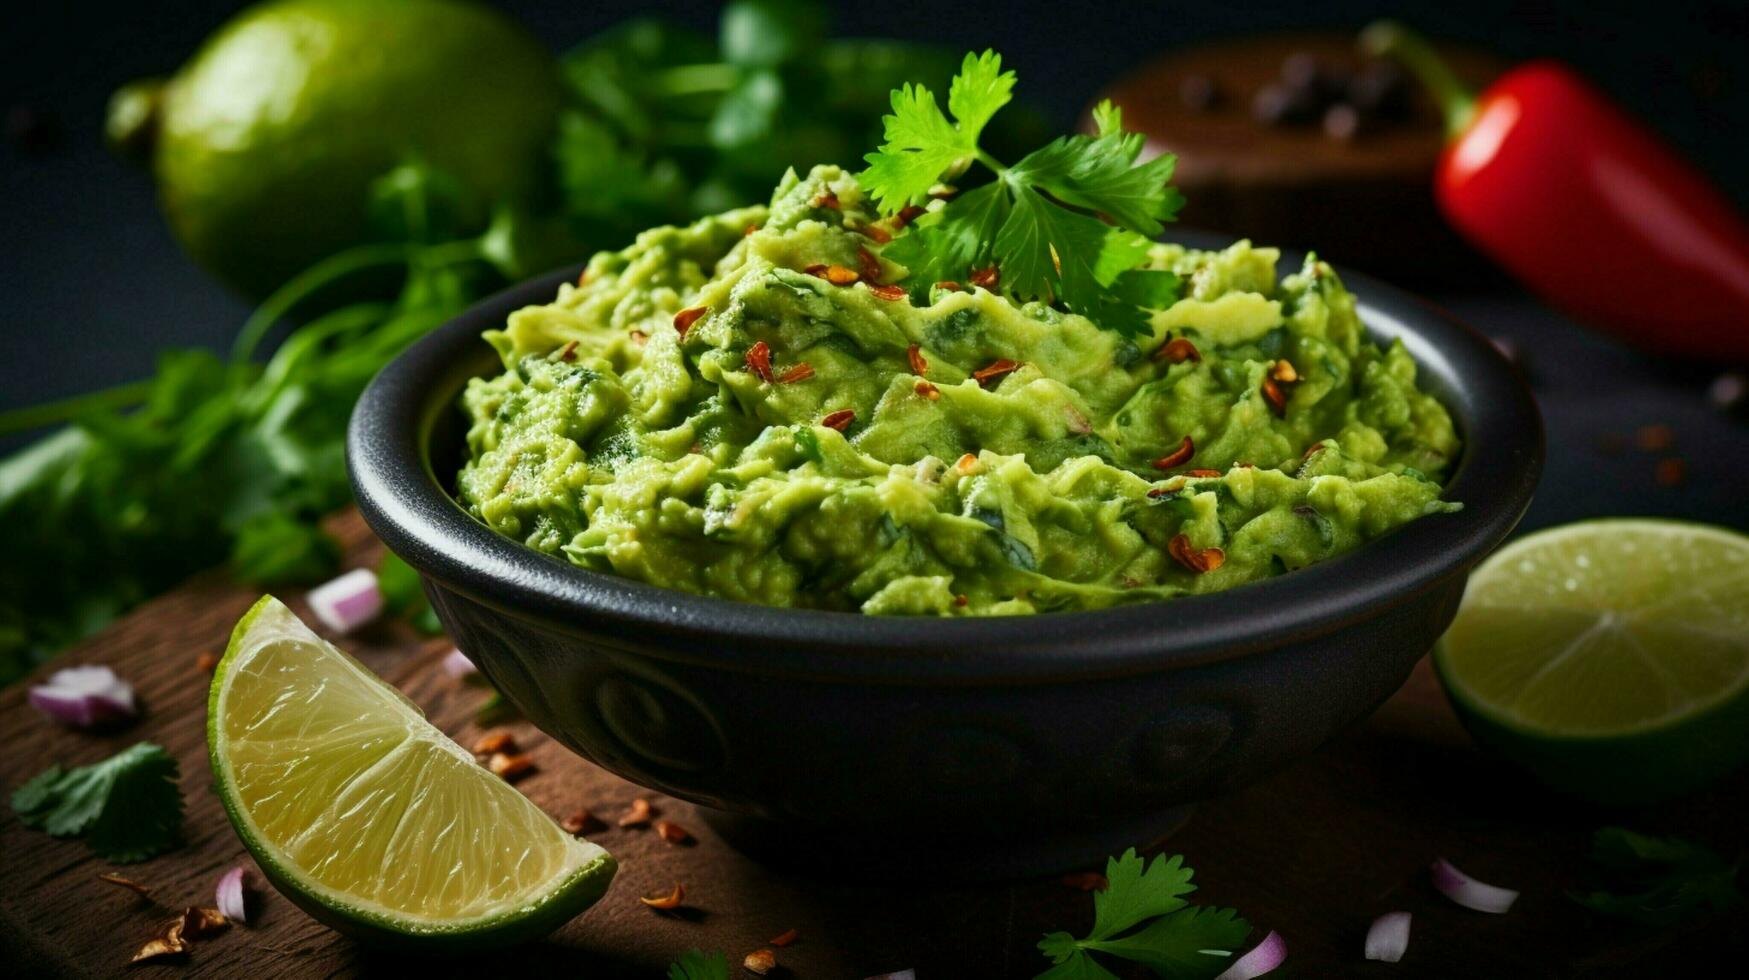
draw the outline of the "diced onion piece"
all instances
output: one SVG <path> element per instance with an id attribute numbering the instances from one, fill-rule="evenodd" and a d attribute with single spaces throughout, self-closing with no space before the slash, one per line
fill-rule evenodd
<path id="1" fill-rule="evenodd" d="M 442 668 L 447 675 L 456 679 L 465 679 L 478 674 L 478 669 L 471 659 L 459 649 L 453 649 L 442 658 L 441 663 Z"/>
<path id="2" fill-rule="evenodd" d="M 1462 872 L 1444 858 L 1437 858 L 1431 867 L 1432 883 L 1436 889 L 1457 904 L 1476 911 L 1499 914 L 1507 912 L 1519 896 L 1519 891 L 1499 887 L 1479 881 Z"/>
<path id="3" fill-rule="evenodd" d="M 383 600 L 375 573 L 369 569 L 359 568 L 346 573 L 311 590 L 308 595 L 308 601 L 313 612 L 322 623 L 335 632 L 346 634 L 375 619 L 383 610 Z"/>
<path id="4" fill-rule="evenodd" d="M 228 870 L 218 881 L 215 893 L 215 904 L 220 913 L 227 919 L 239 923 L 246 923 L 245 881 L 246 869 L 240 865 Z"/>
<path id="5" fill-rule="evenodd" d="M 58 721 L 81 728 L 92 728 L 134 718 L 137 714 L 133 687 L 118 677 L 110 667 L 99 665 L 87 665 L 55 671 L 45 684 L 32 687 L 28 693 L 28 700 L 33 707 Z"/>
<path id="6" fill-rule="evenodd" d="M 1366 935 L 1364 951 L 1366 959 L 1394 963 L 1400 961 L 1406 951 L 1410 938 L 1411 914 L 1406 911 L 1394 911 L 1377 917 L 1372 923 Z"/>
<path id="7" fill-rule="evenodd" d="M 1260 943 L 1233 963 L 1216 980 L 1251 980 L 1275 970 L 1285 959 L 1287 951 L 1285 942 L 1279 934 L 1272 929 Z"/>

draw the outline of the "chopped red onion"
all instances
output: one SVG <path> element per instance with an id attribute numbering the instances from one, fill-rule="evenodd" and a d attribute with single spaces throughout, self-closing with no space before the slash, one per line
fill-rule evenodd
<path id="1" fill-rule="evenodd" d="M 1401 960 L 1407 948 L 1410 936 L 1411 914 L 1406 911 L 1395 911 L 1377 917 L 1370 926 L 1365 939 L 1365 959 L 1394 963 Z"/>
<path id="2" fill-rule="evenodd" d="M 1285 959 L 1287 951 L 1284 941 L 1278 933 L 1271 930 L 1260 943 L 1229 966 L 1216 980 L 1251 980 L 1275 970 Z"/>
<path id="3" fill-rule="evenodd" d="M 1455 903 L 1476 911 L 1498 914 L 1508 911 L 1519 895 L 1518 891 L 1502 888 L 1479 881 L 1462 872 L 1443 858 L 1437 858 L 1431 867 L 1431 877 L 1434 887 Z"/>
<path id="4" fill-rule="evenodd" d="M 466 679 L 478 675 L 478 669 L 469 657 L 458 649 L 453 649 L 441 659 L 441 666 L 447 675 L 456 679 Z"/>
<path id="5" fill-rule="evenodd" d="M 369 569 L 359 568 L 346 573 L 311 590 L 307 598 L 313 612 L 322 623 L 337 633 L 346 634 L 375 619 L 383 610 L 383 600 L 375 573 Z"/>
<path id="6" fill-rule="evenodd" d="M 246 869 L 240 865 L 228 870 L 218 881 L 215 894 L 215 906 L 229 920 L 239 923 L 246 923 L 245 881 Z"/>
<path id="7" fill-rule="evenodd" d="M 58 721 L 81 728 L 98 727 L 133 718 L 138 715 L 132 686 L 118 677 L 110 667 L 99 665 L 85 665 L 55 671 L 45 684 L 32 687 L 28 693 L 28 700 L 33 707 Z"/>

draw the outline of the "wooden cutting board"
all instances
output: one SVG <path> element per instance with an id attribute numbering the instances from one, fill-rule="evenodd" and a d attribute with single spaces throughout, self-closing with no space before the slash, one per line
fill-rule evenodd
<path id="1" fill-rule="evenodd" d="M 138 724 L 117 734 L 87 735 L 57 727 L 27 707 L 23 683 L 0 692 L 0 787 L 8 792 L 51 763 L 87 764 L 143 738 L 161 743 L 179 760 L 187 807 L 186 848 L 121 870 L 93 856 L 82 841 L 54 839 L 23 827 L 7 806 L 0 811 L 0 976 L 105 976 L 322 977 L 410 971 L 471 976 L 659 977 L 676 954 L 693 947 L 726 952 L 737 966 L 744 955 L 793 927 L 801 939 L 777 952 L 782 976 L 805 980 L 851 980 L 914 966 L 919 980 L 1031 977 L 1048 965 L 1034 946 L 1047 930 L 1083 930 L 1091 921 L 1091 899 L 1055 879 L 978 887 L 881 886 L 768 872 L 711 836 L 692 805 L 645 792 L 568 753 L 522 720 L 503 724 L 540 764 L 518 787 L 556 817 L 582 806 L 608 822 L 588 835 L 617 855 L 622 869 L 602 903 L 541 944 L 475 958 L 422 963 L 366 950 L 320 926 L 254 877 L 253 922 L 196 945 L 186 961 L 126 967 L 130 956 L 177 908 L 209 903 L 221 872 L 248 859 L 211 789 L 204 734 L 208 675 L 196 665 L 202 654 L 221 651 L 232 625 L 258 596 L 214 571 L 142 607 L 52 665 L 107 663 L 135 684 L 145 710 Z M 1259 928 L 1279 930 L 1290 949 L 1281 977 L 1667 977 L 1709 964 L 1749 944 L 1749 912 L 1652 936 L 1593 920 L 1563 894 L 1585 880 L 1588 834 L 1606 823 L 1688 835 L 1735 854 L 1749 845 L 1749 774 L 1681 803 L 1641 812 L 1609 813 L 1554 798 L 1477 752 L 1459 727 L 1424 662 L 1403 690 L 1370 720 L 1321 752 L 1236 795 L 1205 802 L 1164 847 L 1188 855 L 1204 902 L 1235 906 Z M 472 718 L 489 693 L 449 678 L 438 668 L 447 641 L 419 637 L 403 623 L 385 622 L 340 642 L 425 709 L 435 723 L 466 746 L 484 731 Z M 1452 906 L 1429 887 L 1425 868 L 1441 854 L 1479 878 L 1523 890 L 1519 904 L 1502 917 Z M 1415 914 L 1406 960 L 1395 966 L 1362 960 L 1362 936 L 1372 917 L 1398 908 Z M 698 838 L 690 845 L 665 844 L 650 829 L 619 829 L 612 823 L 640 795 Z M 332 525 L 347 546 L 348 566 L 374 567 L 382 550 L 354 512 Z M 636 900 L 684 882 L 688 903 L 682 914 L 655 913 Z M 113 869 L 153 888 L 150 901 L 96 879 Z M 281 596 L 307 618 L 301 592 Z"/>

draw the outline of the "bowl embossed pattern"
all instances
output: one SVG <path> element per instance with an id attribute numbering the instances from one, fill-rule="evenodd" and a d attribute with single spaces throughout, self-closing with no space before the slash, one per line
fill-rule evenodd
<path id="1" fill-rule="evenodd" d="M 1350 553 L 1288 575 L 1215 594 L 1098 611 L 956 621 L 782 609 L 704 597 L 581 569 L 503 538 L 469 516 L 450 494 L 463 451 L 458 395 L 469 378 L 498 372 L 496 356 L 478 336 L 519 307 L 549 301 L 575 268 L 519 285 L 478 305 L 413 346 L 379 375 L 356 406 L 347 443 L 351 477 L 364 517 L 389 548 L 418 570 L 448 632 L 519 711 L 574 752 L 636 783 L 704 805 L 715 830 L 766 861 L 887 878 L 917 873 L 998 878 L 1081 866 L 1170 830 L 1194 800 L 1234 790 L 1317 748 L 1391 695 L 1456 614 L 1468 570 L 1506 537 L 1528 507 L 1544 454 L 1540 416 L 1521 378 L 1484 337 L 1406 294 L 1361 276 L 1344 273 L 1375 338 L 1401 338 L 1421 368 L 1422 385 L 1448 406 L 1465 444 L 1445 494 L 1464 509 L 1415 521 Z M 1187 244 L 1218 248 L 1216 239 L 1181 233 Z"/>

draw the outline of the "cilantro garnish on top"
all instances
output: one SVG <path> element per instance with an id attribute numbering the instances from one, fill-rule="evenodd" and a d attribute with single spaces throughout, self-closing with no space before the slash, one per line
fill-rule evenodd
<path id="1" fill-rule="evenodd" d="M 1105 100 L 1093 112 L 1097 134 L 1062 136 L 1008 166 L 979 148 L 979 134 L 1010 98 L 1016 77 L 993 51 L 967 55 L 947 94 L 948 119 L 929 88 L 910 83 L 892 92 L 892 114 L 883 117 L 885 141 L 858 179 L 887 215 L 930 201 L 931 189 L 962 174 L 974 161 L 993 173 L 995 180 L 951 199 L 945 206 L 919 217 L 885 249 L 885 257 L 908 267 L 911 292 L 922 295 L 935 281 L 960 281 L 994 265 L 1001 290 L 1016 299 L 1054 302 L 1126 337 L 1148 332 L 1147 309 L 1168 306 L 1178 295 L 1179 279 L 1168 271 L 1138 269 L 1150 243 L 1183 204 L 1183 197 L 1169 184 L 1176 161 L 1169 153 L 1138 163 L 1144 141 L 1140 134 L 1123 132 L 1121 110 Z"/>

